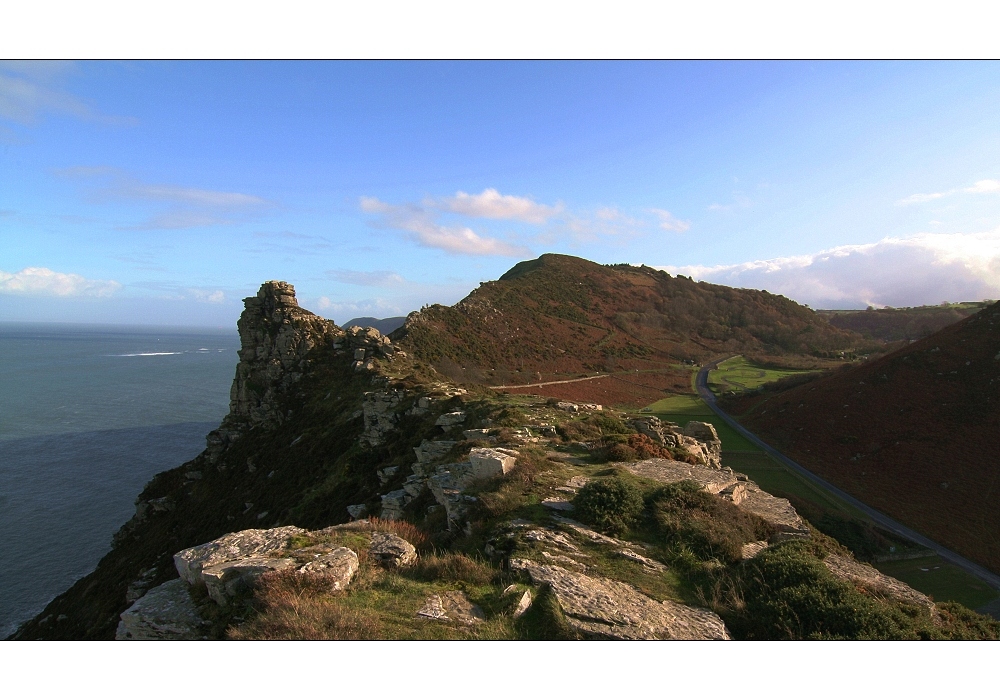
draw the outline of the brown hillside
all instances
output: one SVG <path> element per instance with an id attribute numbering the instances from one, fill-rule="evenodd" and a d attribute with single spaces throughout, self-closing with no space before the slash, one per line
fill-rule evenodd
<path id="1" fill-rule="evenodd" d="M 484 283 L 452 308 L 435 304 L 409 316 L 405 327 L 393 335 L 411 352 L 454 379 L 492 385 L 561 379 L 593 373 L 661 369 L 677 364 L 677 377 L 687 378 L 690 372 L 677 363 L 686 360 L 699 362 L 726 352 L 772 355 L 810 355 L 818 358 L 856 349 L 866 343 L 858 334 L 832 327 L 822 316 L 786 298 L 762 291 L 730 288 L 673 276 L 651 268 L 622 265 L 607 266 L 564 255 L 546 254 L 535 260 L 521 262 L 496 281 Z"/>
<path id="2" fill-rule="evenodd" d="M 748 427 L 810 469 L 864 501 L 943 544 L 1000 573 L 1000 509 L 996 505 L 1000 487 L 1000 465 L 995 454 L 1000 441 L 1000 304 L 994 304 L 981 312 L 880 359 L 780 393 L 740 399 L 727 404 Z"/>
<path id="3" fill-rule="evenodd" d="M 988 306 L 989 302 L 965 302 L 961 303 L 918 307 L 870 309 L 862 311 L 833 311 L 819 310 L 818 313 L 826 317 L 831 325 L 839 328 L 856 332 L 867 338 L 889 342 L 918 340 L 972 315 Z"/>

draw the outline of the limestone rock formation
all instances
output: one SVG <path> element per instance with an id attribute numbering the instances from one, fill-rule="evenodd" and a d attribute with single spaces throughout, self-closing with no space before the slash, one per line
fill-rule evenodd
<path id="1" fill-rule="evenodd" d="M 622 582 L 571 571 L 561 567 L 522 559 L 511 559 L 511 568 L 528 574 L 535 585 L 548 584 L 555 595 L 570 626 L 586 638 L 630 640 L 726 640 L 730 637 L 723 621 L 712 612 L 668 601 L 660 603 Z"/>
<path id="2" fill-rule="evenodd" d="M 208 624 L 199 612 L 184 581 L 180 579 L 174 579 L 148 591 L 121 615 L 115 638 L 117 640 L 195 640 L 206 639 Z"/>

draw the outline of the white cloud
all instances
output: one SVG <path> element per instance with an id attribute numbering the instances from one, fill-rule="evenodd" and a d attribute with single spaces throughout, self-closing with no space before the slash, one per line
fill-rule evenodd
<path id="1" fill-rule="evenodd" d="M 453 197 L 441 199 L 441 206 L 446 210 L 472 217 L 481 218 L 515 220 L 535 224 L 542 224 L 562 210 L 562 205 L 549 206 L 538 203 L 529 198 L 500 194 L 495 188 L 489 188 L 478 194 L 470 194 L 460 191 Z"/>
<path id="2" fill-rule="evenodd" d="M 425 247 L 435 248 L 459 254 L 515 257 L 530 254 L 528 250 L 499 239 L 480 236 L 468 227 L 443 225 L 437 222 L 435 212 L 415 204 L 392 205 L 381 201 L 373 197 L 361 197 L 360 204 L 363 211 L 382 215 L 377 224 L 387 227 L 399 229 L 410 233 L 413 239 Z"/>
<path id="3" fill-rule="evenodd" d="M 741 192 L 734 192 L 732 202 L 728 204 L 713 203 L 706 208 L 711 211 L 729 211 L 733 209 L 744 209 L 752 206 L 752 200 L 747 196 Z"/>
<path id="4" fill-rule="evenodd" d="M 960 192 L 975 194 L 990 193 L 995 193 L 1000 192 L 1000 180 L 990 179 L 976 181 L 971 187 L 961 188 L 954 188 L 946 191 L 931 193 L 920 193 L 911 195 L 896 202 L 897 206 L 903 206 L 924 203 L 947 197 Z"/>
<path id="5" fill-rule="evenodd" d="M 687 231 L 690 227 L 691 221 L 681 220 L 676 217 L 667 210 L 654 208 L 649 211 L 657 216 L 659 220 L 658 227 L 664 230 L 680 233 Z"/>
<path id="6" fill-rule="evenodd" d="M 973 193 L 979 193 L 1000 192 L 1000 180 L 991 179 L 979 180 L 971 187 L 965 189 L 966 192 Z"/>
<path id="7" fill-rule="evenodd" d="M 259 196 L 238 192 L 146 183 L 118 169 L 105 166 L 76 166 L 55 171 L 58 176 L 102 183 L 91 190 L 91 199 L 100 202 L 109 200 L 164 203 L 168 207 L 137 224 L 118 227 L 123 230 L 164 230 L 193 228 L 232 224 L 243 219 L 261 214 L 275 204 Z"/>
<path id="8" fill-rule="evenodd" d="M 705 266 L 661 267 L 671 273 L 688 275 L 698 279 L 738 287 L 764 289 L 819 308 L 858 308 L 868 306 L 909 306 L 1000 297 L 1000 229 L 991 232 L 967 234 L 921 234 L 908 239 L 888 238 L 869 244 L 841 246 L 812 254 L 754 261 L 731 265 Z"/>
<path id="9" fill-rule="evenodd" d="M 118 124 L 134 124 L 134 119 L 105 115 L 55 84 L 58 79 L 74 70 L 74 64 L 63 61 L 1 61 L 0 66 L 0 118 L 26 125 L 36 124 L 40 113 L 51 112 L 67 114 L 83 119 Z"/>
<path id="10" fill-rule="evenodd" d="M 114 280 L 92 280 L 73 273 L 62 273 L 40 267 L 29 267 L 15 273 L 0 272 L 0 294 L 16 294 L 28 296 L 89 297 L 109 297 L 123 286 Z"/>
<path id="11" fill-rule="evenodd" d="M 224 303 L 226 299 L 224 292 L 220 290 L 214 290 L 214 291 L 202 289 L 191 288 L 187 290 L 189 295 L 198 301 L 207 303 L 220 304 Z"/>

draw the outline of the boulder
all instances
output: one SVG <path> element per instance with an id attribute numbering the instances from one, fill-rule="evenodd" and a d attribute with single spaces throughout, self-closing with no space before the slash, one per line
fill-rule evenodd
<path id="1" fill-rule="evenodd" d="M 643 594 L 630 585 L 618 581 L 571 571 L 558 566 L 521 559 L 511 559 L 511 569 L 526 572 L 535 585 L 548 584 L 556 597 L 570 627 L 586 638 L 632 640 L 729 640 L 730 636 L 721 618 L 709 611 L 669 601 L 659 602 Z"/>
<path id="2" fill-rule="evenodd" d="M 363 503 L 361 504 L 356 504 L 347 506 L 347 510 L 352 520 L 357 520 L 363 517 L 367 512 L 367 505 Z"/>
<path id="3" fill-rule="evenodd" d="M 231 561 L 263 557 L 283 549 L 293 535 L 304 533 L 304 529 L 293 526 L 285 526 L 266 530 L 252 529 L 227 534 L 211 542 L 183 550 L 174 555 L 174 564 L 181 578 L 190 585 L 198 585 L 202 583 L 201 573 L 205 568 Z"/>
<path id="4" fill-rule="evenodd" d="M 403 538 L 391 533 L 381 532 L 374 532 L 372 537 L 369 549 L 369 556 L 384 567 L 391 569 L 408 566 L 416 561 L 417 554 L 414 546 Z"/>
<path id="5" fill-rule="evenodd" d="M 260 576 L 270 571 L 278 571 L 294 567 L 296 563 L 292 558 L 252 557 L 208 566 L 202 569 L 201 576 L 210 597 L 220 606 L 227 606 L 234 598 L 247 594 Z"/>
<path id="6" fill-rule="evenodd" d="M 440 415 L 435 422 L 435 426 L 440 426 L 446 430 L 454 426 L 465 422 L 466 418 L 466 413 L 462 411 L 456 411 Z"/>
<path id="7" fill-rule="evenodd" d="M 403 509 L 410 499 L 409 495 L 403 488 L 381 495 L 382 507 L 380 518 L 387 520 L 397 520 L 401 518 L 403 513 Z"/>
<path id="8" fill-rule="evenodd" d="M 329 581 L 332 590 L 343 590 L 348 586 L 359 566 L 359 560 L 357 554 L 349 548 L 339 547 L 326 554 L 320 555 L 297 570 L 301 573 L 317 575 Z"/>
<path id="9" fill-rule="evenodd" d="M 516 466 L 516 457 L 508 452 L 490 448 L 473 448 L 468 458 L 472 466 L 472 479 L 484 479 L 509 473 Z"/>
<path id="10" fill-rule="evenodd" d="M 188 586 L 180 579 L 174 579 L 150 590 L 122 613 L 115 637 L 116 640 L 196 640 L 207 639 L 209 623 L 201 616 L 190 594 Z"/>

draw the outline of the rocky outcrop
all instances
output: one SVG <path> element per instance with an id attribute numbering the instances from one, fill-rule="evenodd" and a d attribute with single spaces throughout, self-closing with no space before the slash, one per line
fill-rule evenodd
<path id="1" fill-rule="evenodd" d="M 353 550 L 345 547 L 339 547 L 327 553 L 318 555 L 312 560 L 298 569 L 300 573 L 308 574 L 320 577 L 327 581 L 332 590 L 344 590 L 350 583 L 359 566 L 359 558 Z"/>
<path id="2" fill-rule="evenodd" d="M 406 395 L 403 391 L 395 390 L 371 392 L 365 393 L 362 409 L 364 424 L 364 430 L 359 440 L 364 444 L 375 446 L 382 444 L 388 434 L 395 429 L 399 416 L 395 409 Z"/>
<path id="3" fill-rule="evenodd" d="M 570 627 L 586 638 L 628 640 L 729 640 L 730 636 L 721 618 L 711 612 L 669 601 L 659 602 L 641 593 L 631 586 L 622 582 L 571 571 L 556 565 L 542 564 L 530 560 L 512 559 L 510 563 L 513 570 L 525 572 L 535 585 L 548 584 L 556 597 Z"/>
<path id="4" fill-rule="evenodd" d="M 345 329 L 343 340 L 335 346 L 349 353 L 353 360 L 352 368 L 356 371 L 371 371 L 375 369 L 377 360 L 390 360 L 397 356 L 403 357 L 407 355 L 393 344 L 389 336 L 383 334 L 377 329 L 373 327 L 362 328 L 358 326 L 352 326 Z"/>
<path id="5" fill-rule="evenodd" d="M 269 281 L 262 285 L 256 296 L 244 299 L 245 308 L 237 324 L 241 341 L 240 357 L 230 395 L 230 412 L 220 429 L 209 434 L 208 443 L 210 456 L 218 456 L 229 441 L 247 427 L 277 427 L 288 417 L 282 403 L 289 389 L 300 380 L 307 366 L 309 352 L 322 344 L 333 345 L 344 333 L 333 323 L 298 306 L 293 286 L 285 282 Z"/>
<path id="6" fill-rule="evenodd" d="M 761 518 L 777 530 L 774 540 L 809 537 L 809 528 L 787 499 L 776 497 L 762 490 L 745 476 L 726 469 L 716 469 L 701 465 L 693 465 L 665 459 L 651 459 L 639 462 L 622 464 L 624 468 L 636 475 L 664 483 L 675 483 L 681 481 L 695 481 L 706 491 L 731 500 L 738 507 Z"/>
<path id="7" fill-rule="evenodd" d="M 208 623 L 199 612 L 185 582 L 180 579 L 174 579 L 151 589 L 122 614 L 115 636 L 115 640 L 196 640 L 207 639 Z"/>
<path id="8" fill-rule="evenodd" d="M 265 573 L 293 568 L 297 565 L 295 559 L 272 557 L 249 557 L 204 567 L 201 571 L 199 578 L 204 585 L 210 598 L 221 606 L 226 606 L 234 599 L 250 592 L 255 581 Z"/>

